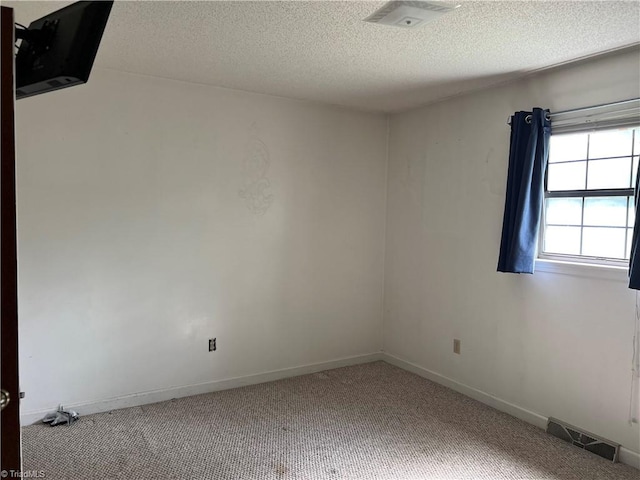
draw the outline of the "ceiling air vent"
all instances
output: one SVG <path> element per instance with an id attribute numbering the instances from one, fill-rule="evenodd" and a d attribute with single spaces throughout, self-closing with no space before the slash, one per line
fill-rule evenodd
<path id="1" fill-rule="evenodd" d="M 413 1 L 390 1 L 363 21 L 405 28 L 415 28 L 423 25 L 437 18 L 458 8 L 460 5 L 448 3 Z"/>

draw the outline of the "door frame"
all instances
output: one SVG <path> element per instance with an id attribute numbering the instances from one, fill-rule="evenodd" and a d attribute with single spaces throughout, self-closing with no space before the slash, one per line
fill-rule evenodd
<path id="1" fill-rule="evenodd" d="M 0 96 L 1 111 L 0 220 L 1 317 L 0 324 L 0 387 L 9 393 L 9 404 L 0 412 L 0 470 L 8 471 L 1 476 L 18 477 L 21 470 L 21 438 L 19 412 L 20 397 L 18 373 L 18 315 L 17 270 L 16 195 L 15 129 L 15 105 L 14 14 L 13 9 L 2 6 L 0 10 L 1 23 L 0 36 L 1 89 Z"/>

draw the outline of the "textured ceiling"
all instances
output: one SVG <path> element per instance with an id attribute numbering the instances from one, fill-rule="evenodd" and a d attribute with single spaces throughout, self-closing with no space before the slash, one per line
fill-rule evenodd
<path id="1" fill-rule="evenodd" d="M 118 70 L 377 111 L 399 111 L 514 78 L 532 71 L 640 42 L 640 1 L 611 1 L 460 1 L 462 7 L 419 29 L 411 30 L 366 23 L 361 21 L 386 2 L 291 1 L 225 2 L 220 1 L 188 2 L 115 1 L 95 66 Z M 2 1 L 3 5 L 15 7 L 16 22 L 27 23 L 71 2 Z"/>

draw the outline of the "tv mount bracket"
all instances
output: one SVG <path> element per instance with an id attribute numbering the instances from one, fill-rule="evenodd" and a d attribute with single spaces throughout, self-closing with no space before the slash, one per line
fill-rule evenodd
<path id="1" fill-rule="evenodd" d="M 55 19 L 56 20 L 46 20 L 40 29 L 15 28 L 15 38 L 27 42 L 30 52 L 33 56 L 37 56 L 41 55 L 50 49 L 54 37 L 58 28 L 59 20 Z"/>

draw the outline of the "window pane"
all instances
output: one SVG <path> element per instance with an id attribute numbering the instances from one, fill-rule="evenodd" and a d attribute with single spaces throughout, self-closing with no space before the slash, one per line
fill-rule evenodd
<path id="1" fill-rule="evenodd" d="M 577 255 L 580 254 L 580 227 L 552 226 L 545 227 L 544 251 L 548 253 L 573 254 Z"/>
<path id="2" fill-rule="evenodd" d="M 593 197 L 584 199 L 584 225 L 599 226 L 626 226 L 627 218 L 627 197 Z"/>
<path id="3" fill-rule="evenodd" d="M 629 259 L 630 257 L 632 239 L 633 233 L 633 229 L 629 228 L 628 230 L 627 228 L 627 248 L 626 252 L 625 259 Z"/>
<path id="4" fill-rule="evenodd" d="M 634 153 L 632 154 L 636 155 L 640 154 L 640 128 L 637 128 L 633 131 L 635 131 L 634 148 Z"/>
<path id="5" fill-rule="evenodd" d="M 628 213 L 628 221 L 627 226 L 632 227 L 634 226 L 635 218 L 635 201 L 634 197 L 628 197 L 629 204 Z"/>
<path id="6" fill-rule="evenodd" d="M 637 175 L 639 157 L 634 157 L 633 160 L 633 165 L 631 183 L 632 186 L 635 186 Z M 637 135 L 640 137 L 640 133 Z M 640 138 L 637 140 L 640 141 Z"/>
<path id="7" fill-rule="evenodd" d="M 616 188 L 629 188 L 631 185 L 630 181 L 631 173 L 631 157 L 614 159 L 589 161 L 589 165 L 587 185 L 587 189 Z"/>
<path id="8" fill-rule="evenodd" d="M 576 190 L 585 188 L 586 172 L 586 162 L 584 161 L 577 162 L 556 164 L 548 164 L 548 173 L 547 186 L 549 191 L 566 190 Z"/>
<path id="9" fill-rule="evenodd" d="M 545 222 L 548 224 L 565 225 L 581 225 L 582 213 L 582 198 L 548 198 L 546 202 Z"/>
<path id="10" fill-rule="evenodd" d="M 587 146 L 588 134 L 582 133 L 577 134 L 553 135 L 550 137 L 549 158 L 549 163 L 574 160 L 581 160 L 587 158 Z"/>
<path id="11" fill-rule="evenodd" d="M 607 157 L 632 155 L 632 149 L 633 129 L 622 129 L 620 130 L 610 130 L 598 132 L 590 134 L 589 143 L 589 159 Z"/>
<path id="12" fill-rule="evenodd" d="M 584 227 L 583 232 L 583 238 L 582 255 L 609 258 L 624 258 L 625 242 L 625 228 L 610 228 Z"/>

